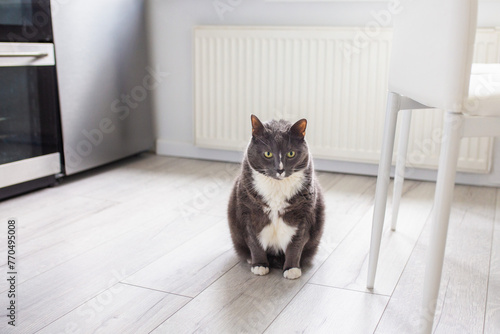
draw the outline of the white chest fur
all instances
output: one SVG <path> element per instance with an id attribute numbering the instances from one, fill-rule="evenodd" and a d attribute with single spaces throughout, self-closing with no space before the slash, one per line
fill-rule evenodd
<path id="1" fill-rule="evenodd" d="M 265 250 L 270 248 L 277 252 L 280 251 L 285 251 L 296 231 L 296 227 L 289 226 L 283 219 L 280 214 L 283 214 L 287 206 L 289 205 L 288 200 L 298 193 L 303 186 L 304 174 L 301 170 L 281 180 L 273 179 L 253 170 L 254 185 L 255 189 L 263 198 L 267 205 L 266 212 L 269 216 L 271 223 L 264 228 L 260 233 L 258 237 L 261 244 Z"/>

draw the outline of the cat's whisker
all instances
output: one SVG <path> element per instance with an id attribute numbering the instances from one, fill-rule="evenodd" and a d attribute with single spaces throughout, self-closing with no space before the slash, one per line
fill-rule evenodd
<path id="1" fill-rule="evenodd" d="M 253 137 L 255 138 L 263 144 L 269 149 L 270 149 L 269 145 L 265 142 L 259 137 Z"/>

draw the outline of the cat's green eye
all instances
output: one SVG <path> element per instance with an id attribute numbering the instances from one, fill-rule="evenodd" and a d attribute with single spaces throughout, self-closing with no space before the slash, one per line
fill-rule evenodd
<path id="1" fill-rule="evenodd" d="M 266 152 L 268 151 L 264 152 L 264 156 L 267 158 L 271 158 L 273 156 L 272 152 Z"/>
<path id="2" fill-rule="evenodd" d="M 287 153 L 287 157 L 290 158 L 291 158 L 295 157 L 296 153 L 295 151 L 291 151 Z"/>

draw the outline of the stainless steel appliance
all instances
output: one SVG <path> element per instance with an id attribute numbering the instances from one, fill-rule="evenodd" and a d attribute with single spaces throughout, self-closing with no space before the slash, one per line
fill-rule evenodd
<path id="1" fill-rule="evenodd" d="M 61 172 L 61 158 L 62 146 L 61 142 L 54 46 L 52 42 L 52 33 L 49 1 L 37 0 L 38 1 L 15 0 L 7 2 L 0 2 L 0 199 L 39 187 L 45 186 L 55 182 L 57 177 Z"/>
<path id="2" fill-rule="evenodd" d="M 153 148 L 154 136 L 152 125 L 150 96 L 153 89 L 161 84 L 161 75 L 155 67 L 148 64 L 145 24 L 145 0 L 74 0 L 55 3 L 52 14 L 58 78 L 64 151 L 65 173 L 69 175 Z"/>
<path id="3" fill-rule="evenodd" d="M 162 83 L 165 73 L 148 63 L 145 27 L 145 0 L 80 0 L 64 1 L 34 0 L 0 1 L 0 199 L 53 183 L 59 177 L 76 173 L 152 148 L 154 140 L 150 100 L 151 92 Z"/>

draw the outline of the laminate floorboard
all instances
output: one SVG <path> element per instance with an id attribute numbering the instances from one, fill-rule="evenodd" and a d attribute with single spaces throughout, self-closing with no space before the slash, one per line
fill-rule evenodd
<path id="1" fill-rule="evenodd" d="M 491 188 L 457 186 L 455 190 L 455 196 L 450 219 L 445 259 L 434 323 L 435 333 L 482 333 L 485 311 L 490 253 L 496 200 L 496 190 Z M 420 325 L 420 315 L 426 252 L 431 227 L 429 221 L 420 237 L 405 269 L 392 295 L 386 310 L 377 329 L 377 333 L 397 332 L 402 333 L 417 333 Z"/>
<path id="2" fill-rule="evenodd" d="M 149 288 L 191 297 L 194 297 L 200 293 L 223 274 L 234 266 L 239 260 L 233 252 L 227 224 L 223 221 L 212 228 L 190 240 L 147 266 L 125 280 L 126 283 Z"/>
<path id="3" fill-rule="evenodd" d="M 47 334 L 62 333 L 100 333 L 104 334 L 111 333 L 148 333 L 164 321 L 190 300 L 189 298 L 117 283 L 116 284 L 49 325 L 38 332 Z"/>
<path id="4" fill-rule="evenodd" d="M 268 334 L 275 333 L 309 333 L 313 334 L 326 333 L 343 333 L 347 334 L 370 333 L 374 330 L 390 297 L 322 286 L 311 284 L 307 284 L 264 333 Z"/>
<path id="5" fill-rule="evenodd" d="M 335 178 L 325 191 L 325 196 L 336 200 L 334 210 L 337 216 L 327 216 L 325 234 L 312 267 L 304 269 L 303 276 L 296 280 L 290 281 L 283 278 L 281 270 L 271 269 L 269 276 L 257 277 L 250 272 L 250 266 L 244 262 L 240 262 L 213 284 L 203 291 L 162 325 L 157 328 L 153 333 L 189 333 L 196 332 L 221 333 L 261 333 L 286 306 L 295 296 L 333 250 L 338 246 L 341 241 L 359 221 L 363 214 L 358 212 L 369 211 L 374 192 L 374 183 L 372 178 L 360 177 L 354 178 L 341 176 Z M 351 192 L 352 201 L 341 196 L 342 192 Z M 358 207 L 349 216 L 353 206 Z M 357 188 L 362 188 L 360 192 L 351 191 Z M 340 217 L 344 219 L 334 219 Z M 357 203 L 353 204 L 356 199 Z"/>
<path id="6" fill-rule="evenodd" d="M 7 317 L 1 316 L 0 333 L 290 333 L 415 333 L 418 328 L 425 260 L 435 183 L 411 181 L 405 182 L 397 232 L 390 231 L 391 212 L 387 212 L 375 289 L 371 292 L 365 288 L 370 232 L 376 179 L 372 177 L 319 172 L 318 177 L 323 189 L 327 208 L 324 234 L 312 266 L 304 269 L 302 277 L 292 281 L 283 278 L 281 270 L 272 269 L 269 275 L 261 277 L 253 275 L 248 264 L 238 259 L 232 248 L 226 217 L 227 203 L 234 180 L 240 169 L 239 164 L 195 160 L 144 154 L 65 179 L 59 186 L 43 189 L 0 202 L 0 219 L 17 218 L 18 252 L 17 327 L 7 326 Z M 500 191 L 494 188 L 457 186 L 452 209 L 444 269 L 435 323 L 435 333 L 499 333 L 500 327 Z M 6 230 L 0 231 L 0 307 L 5 310 L 7 301 L 6 261 L 7 257 Z"/>
<path id="7" fill-rule="evenodd" d="M 400 208 L 398 233 L 390 233 L 390 223 L 391 216 L 389 212 L 386 216 L 385 232 L 383 236 L 377 273 L 377 282 L 373 292 L 387 296 L 391 295 L 406 264 L 413 248 L 432 206 L 431 200 L 434 188 L 432 183 L 422 183 L 406 182 L 405 196 Z M 372 213 L 372 209 L 365 213 L 360 222 L 333 253 L 312 278 L 311 283 L 360 291 L 367 291 L 366 286 L 368 259 L 368 251 L 370 240 Z"/>
<path id="8" fill-rule="evenodd" d="M 156 329 L 153 333 L 191 333 L 195 332 L 218 333 L 262 333 L 272 322 L 301 289 L 317 267 L 326 254 L 320 251 L 313 266 L 304 270 L 301 278 L 294 280 L 288 280 L 283 278 L 281 270 L 273 269 L 267 276 L 256 276 L 250 272 L 250 266 L 246 263 L 240 262 L 233 268 L 182 308 Z"/>
<path id="9" fill-rule="evenodd" d="M 496 189 L 496 211 L 494 226 L 489 273 L 488 290 L 484 329 L 484 333 L 490 334 L 497 333 L 500 329 L 500 190 Z"/>

